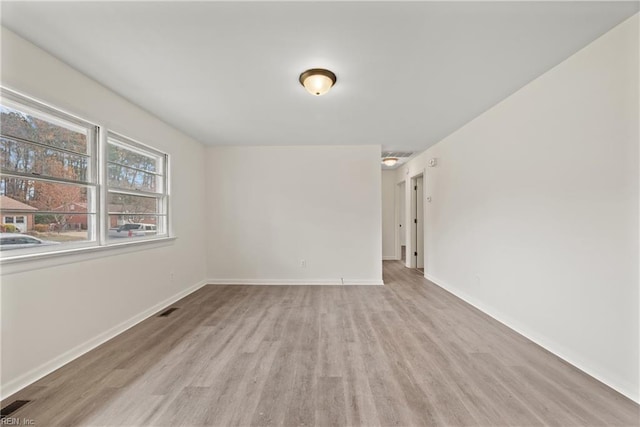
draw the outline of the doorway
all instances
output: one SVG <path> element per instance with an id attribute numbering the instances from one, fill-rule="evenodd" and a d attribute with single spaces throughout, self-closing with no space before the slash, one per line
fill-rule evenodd
<path id="1" fill-rule="evenodd" d="M 410 259 L 409 266 L 424 272 L 424 263 L 425 259 L 424 246 L 424 183 L 423 174 L 419 174 L 411 178 L 411 227 L 411 248 L 413 249 L 410 254 Z"/>
<path id="2" fill-rule="evenodd" d="M 406 263 L 407 258 L 406 254 L 407 250 L 406 243 L 407 238 L 406 200 L 406 182 L 402 181 L 396 185 L 396 254 L 399 254 L 399 259 Z"/>

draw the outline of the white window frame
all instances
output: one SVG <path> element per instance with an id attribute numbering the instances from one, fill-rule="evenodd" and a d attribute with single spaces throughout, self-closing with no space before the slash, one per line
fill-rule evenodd
<path id="1" fill-rule="evenodd" d="M 152 215 L 156 217 L 156 230 L 160 230 L 161 232 L 145 238 L 149 239 L 158 238 L 169 237 L 169 187 L 168 172 L 169 158 L 168 154 L 164 153 L 149 146 L 120 134 L 112 131 L 106 131 L 106 144 L 102 151 L 104 160 L 102 163 L 102 182 L 104 182 L 103 203 L 105 207 L 104 214 L 104 229 L 107 234 L 105 241 L 107 245 L 115 245 L 123 243 L 113 239 L 109 239 L 108 232 L 110 228 L 110 216 L 117 213 L 109 211 L 108 197 L 110 193 L 115 194 L 121 194 L 154 198 L 158 207 L 156 213 Z M 151 157 L 155 157 L 161 160 L 162 170 L 153 173 L 157 178 L 156 185 L 160 187 L 160 191 L 154 192 L 150 192 L 139 190 L 134 190 L 110 186 L 108 182 L 108 157 L 106 153 L 109 144 L 114 144 L 127 150 Z"/>
<path id="2" fill-rule="evenodd" d="M 100 245 L 98 219 L 100 214 L 99 209 L 98 154 L 99 127 L 93 123 L 13 91 L 0 87 L 1 104 L 40 118 L 52 124 L 67 128 L 73 125 L 87 134 L 87 152 L 83 154 L 69 151 L 69 153 L 87 158 L 87 173 L 85 179 L 69 179 L 58 177 L 50 177 L 15 171 L 1 171 L 3 175 L 18 179 L 29 180 L 37 180 L 48 183 L 64 185 L 69 184 L 87 189 L 87 231 L 89 240 L 64 244 L 60 250 L 77 249 L 92 247 Z M 10 251 L 0 251 L 0 257 L 1 261 L 57 251 L 53 246 L 44 248 L 14 249 Z M 38 142 L 23 140 L 24 144 L 47 146 Z M 62 152 L 68 151 L 55 147 L 50 148 Z M 20 138 L 6 136 L 19 142 Z"/>
<path id="3" fill-rule="evenodd" d="M 56 120 L 60 120 L 62 125 L 73 124 L 93 131 L 88 132 L 87 143 L 88 168 L 86 181 L 76 181 L 45 177 L 39 177 L 40 180 L 48 182 L 73 184 L 87 187 L 87 212 L 88 218 L 87 231 L 92 240 L 76 243 L 70 243 L 42 248 L 17 249 L 0 251 L 0 264 L 4 265 L 12 262 L 79 254 L 125 247 L 132 247 L 125 252 L 133 251 L 139 244 L 160 243 L 164 240 L 175 240 L 171 233 L 169 193 L 170 183 L 169 173 L 170 169 L 170 155 L 106 128 L 87 121 L 69 113 L 9 89 L 0 86 L 0 104 L 21 109 L 26 113 L 34 112 L 36 116 L 43 115 L 54 125 Z M 162 233 L 138 238 L 114 242 L 108 238 L 109 222 L 109 215 L 107 202 L 109 189 L 107 178 L 107 149 L 109 139 L 115 139 L 121 145 L 162 158 L 163 168 L 161 179 L 162 192 L 154 195 L 162 204 L 162 215 L 157 217 L 163 219 Z M 23 179 L 34 178 L 30 175 L 22 172 L 2 171 L 3 175 Z M 136 194 L 135 190 L 129 194 Z M 157 229 L 162 228 L 156 224 Z"/>

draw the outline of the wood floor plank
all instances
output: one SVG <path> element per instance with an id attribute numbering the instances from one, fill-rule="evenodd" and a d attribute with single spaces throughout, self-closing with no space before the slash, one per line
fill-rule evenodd
<path id="1" fill-rule="evenodd" d="M 313 303 L 318 299 L 312 289 L 305 292 L 303 318 L 301 322 L 301 332 L 295 347 L 295 365 L 291 367 L 295 373 L 291 387 L 294 393 L 286 406 L 283 422 L 284 425 L 307 426 L 316 424 L 315 403 L 318 397 L 318 378 L 316 371 L 318 364 L 320 341 L 318 314 L 318 305 Z"/>
<path id="2" fill-rule="evenodd" d="M 318 381 L 316 411 L 316 424 L 322 426 L 342 426 L 346 425 L 346 410 L 344 398 L 344 387 L 341 377 L 319 377 Z"/>
<path id="3" fill-rule="evenodd" d="M 206 286 L 170 306 L 179 308 L 167 317 L 153 316 L 3 401 L 3 407 L 17 399 L 32 401 L 13 413 L 14 417 L 30 419 L 41 426 L 344 426 L 640 426 L 640 406 L 423 278 L 420 272 L 405 268 L 400 262 L 384 261 L 384 286 Z"/>
<path id="4" fill-rule="evenodd" d="M 241 426 L 248 426 L 251 422 L 259 404 L 261 393 L 264 389 L 269 377 L 270 372 L 281 345 L 280 341 L 264 341 L 257 350 L 256 354 L 261 356 L 256 361 L 256 363 L 248 373 L 247 381 L 239 387 L 237 403 L 241 406 L 239 410 L 233 411 L 228 414 L 228 423 L 218 425 Z"/>

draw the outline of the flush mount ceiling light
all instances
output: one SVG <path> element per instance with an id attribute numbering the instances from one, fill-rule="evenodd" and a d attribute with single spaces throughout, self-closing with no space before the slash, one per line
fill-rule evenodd
<path id="1" fill-rule="evenodd" d="M 329 70 L 316 68 L 307 70 L 300 74 L 299 81 L 309 93 L 316 96 L 320 96 L 328 92 L 335 83 L 336 81 L 336 75 Z"/>
<path id="2" fill-rule="evenodd" d="M 393 166 L 397 163 L 398 159 L 399 158 L 393 157 L 387 157 L 382 160 L 382 163 L 387 166 Z"/>

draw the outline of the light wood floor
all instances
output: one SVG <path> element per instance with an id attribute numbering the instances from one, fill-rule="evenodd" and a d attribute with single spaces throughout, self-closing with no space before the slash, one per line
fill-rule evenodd
<path id="1" fill-rule="evenodd" d="M 3 406 L 15 399 L 32 400 L 11 416 L 33 419 L 37 426 L 220 426 L 231 425 L 344 426 L 474 425 L 491 426 L 576 425 L 619 426 L 639 425 L 639 406 L 419 276 L 416 270 L 404 268 L 400 262 L 384 262 L 385 286 L 207 286 L 171 306 L 180 308 L 168 317 L 152 317 L 4 401 Z"/>

